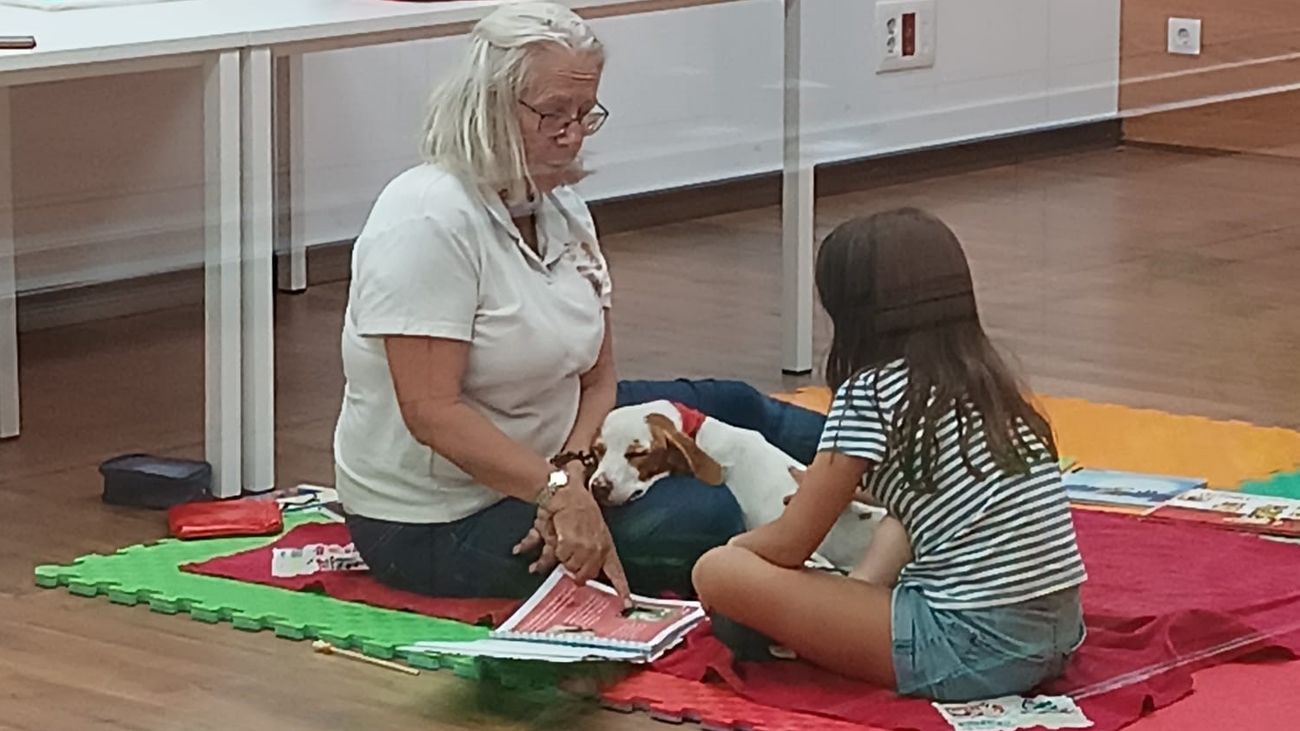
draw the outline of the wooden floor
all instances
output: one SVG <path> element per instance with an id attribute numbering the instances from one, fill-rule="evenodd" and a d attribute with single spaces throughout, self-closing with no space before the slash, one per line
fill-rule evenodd
<path id="1" fill-rule="evenodd" d="M 443 675 L 406 676 L 312 655 L 307 646 L 33 588 L 30 568 L 162 536 L 162 516 L 106 507 L 98 503 L 98 461 L 130 450 L 200 457 L 202 438 L 202 317 L 194 308 L 26 334 L 22 342 L 25 435 L 0 446 L 0 512 L 8 517 L 0 538 L 0 730 L 110 729 L 295 729 L 660 728 L 650 720 L 576 708 L 540 708 Z M 987 324 L 1001 342 L 1013 349 L 1035 388 L 1043 392 L 1300 428 L 1300 163 L 1276 159 L 1126 149 L 1075 154 L 821 200 L 819 235 L 847 216 L 903 204 L 928 206 L 953 224 L 969 249 Z M 616 330 L 619 368 L 624 377 L 719 376 L 746 379 L 767 390 L 806 383 L 780 377 L 778 353 L 779 213 L 771 208 L 619 235 L 606 240 L 617 283 Z M 338 338 L 346 288 L 337 283 L 278 300 L 278 473 L 282 483 L 331 480 L 330 437 L 341 389 Z"/>

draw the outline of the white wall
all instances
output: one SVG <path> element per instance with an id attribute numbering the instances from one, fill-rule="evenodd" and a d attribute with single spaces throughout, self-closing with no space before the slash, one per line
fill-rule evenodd
<path id="1" fill-rule="evenodd" d="M 810 154 L 818 161 L 840 160 L 1112 116 L 1117 103 L 1120 0 L 939 0 L 937 63 L 933 69 L 877 76 L 869 47 L 874 3 L 857 0 L 805 1 L 805 116 Z M 182 71 L 19 89 L 13 103 L 20 289 L 29 290 L 162 270 L 201 262 L 198 80 Z M 593 199 L 775 170 L 780 167 L 782 1 L 748 1 L 596 21 L 597 30 L 612 51 L 601 95 L 613 115 L 605 128 L 587 144 L 598 174 L 582 185 Z M 388 178 L 415 160 L 414 140 L 427 88 L 464 43 L 455 38 L 316 55 L 305 61 L 306 231 L 311 242 L 337 241 L 355 235 L 374 196 Z"/>
<path id="2" fill-rule="evenodd" d="M 811 84 L 804 114 L 812 120 L 813 134 L 807 141 L 819 161 L 853 158 L 1107 117 L 1116 114 L 1118 97 L 1120 0 L 938 0 L 937 55 L 934 69 L 875 75 L 869 37 L 862 37 L 874 19 L 874 3 L 851 0 L 820 0 L 805 25 L 805 64 Z"/>

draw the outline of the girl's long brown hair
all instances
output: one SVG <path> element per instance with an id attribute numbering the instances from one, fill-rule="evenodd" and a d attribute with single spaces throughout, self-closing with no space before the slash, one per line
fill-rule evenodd
<path id="1" fill-rule="evenodd" d="M 971 474 L 980 476 L 970 456 L 974 433 L 982 430 L 995 463 L 1003 470 L 1024 474 L 1035 461 L 1058 456 L 1049 421 L 1028 401 L 1019 382 L 986 335 L 980 323 L 968 263 L 954 232 L 939 219 L 917 208 L 904 208 L 852 220 L 838 227 L 824 241 L 817 255 L 816 282 L 821 303 L 833 322 L 834 334 L 826 366 L 826 380 L 833 390 L 865 371 L 903 359 L 909 382 L 890 423 L 888 447 L 908 484 L 924 492 L 933 491 L 935 471 L 940 450 L 938 431 L 947 415 L 955 412 L 962 459 Z M 875 392 L 878 384 L 873 377 L 868 387 Z"/>

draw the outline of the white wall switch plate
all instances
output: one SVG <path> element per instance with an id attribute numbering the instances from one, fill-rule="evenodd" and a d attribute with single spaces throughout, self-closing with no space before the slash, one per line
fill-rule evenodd
<path id="1" fill-rule="evenodd" d="M 936 0 L 880 0 L 876 6 L 874 49 L 877 57 L 877 73 L 932 67 L 935 61 L 936 49 Z"/>
<path id="2" fill-rule="evenodd" d="M 1168 21 L 1168 54 L 1199 56 L 1201 52 L 1201 31 L 1202 23 L 1201 19 L 1179 18 L 1170 17 Z"/>

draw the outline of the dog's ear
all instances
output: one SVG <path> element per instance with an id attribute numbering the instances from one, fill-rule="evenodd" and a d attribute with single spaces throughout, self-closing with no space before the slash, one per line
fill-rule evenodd
<path id="1" fill-rule="evenodd" d="M 689 472 L 706 484 L 717 486 L 723 483 L 722 470 L 720 464 L 701 449 L 692 438 L 682 433 L 669 418 L 661 414 L 649 414 L 646 418 L 651 432 L 653 444 L 652 448 L 656 450 L 663 449 L 671 456 L 676 455 L 685 462 L 685 466 Z"/>

